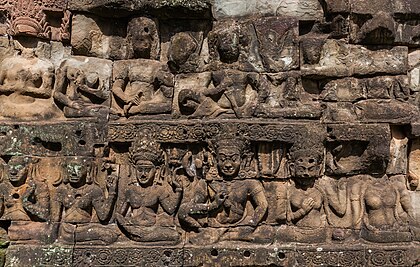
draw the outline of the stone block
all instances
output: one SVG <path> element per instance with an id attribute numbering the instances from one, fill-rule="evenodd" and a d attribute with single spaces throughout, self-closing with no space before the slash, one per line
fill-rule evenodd
<path id="1" fill-rule="evenodd" d="M 213 13 L 216 19 L 231 17 L 238 17 L 249 16 L 254 14 L 269 15 L 281 15 L 294 17 L 298 17 L 302 20 L 320 20 L 323 16 L 323 11 L 321 5 L 318 1 L 300 1 L 288 0 L 284 1 L 266 0 L 236 1 L 238 0 L 216 0 L 213 7 Z"/>
<path id="2" fill-rule="evenodd" d="M 398 46 L 391 49 L 371 50 L 359 45 L 349 45 L 342 41 L 330 40 L 326 40 L 322 47 L 315 58 L 320 60 L 312 60 L 310 61 L 305 58 L 301 58 L 301 70 L 303 75 L 317 77 L 344 77 L 356 75 L 391 74 L 395 75 L 400 74 L 406 74 L 407 70 L 407 65 L 408 51 L 407 47 Z M 303 51 L 300 53 L 305 53 L 305 49 L 311 49 L 300 46 Z"/>
<path id="3" fill-rule="evenodd" d="M 165 18 L 182 18 L 186 19 L 197 18 L 211 18 L 211 14 L 210 10 L 212 1 L 208 0 L 171 0 L 167 1 L 163 0 L 154 1 L 146 0 L 123 1 L 117 0 L 97 0 L 93 1 L 89 0 L 68 0 L 68 9 L 80 12 L 89 12 L 106 17 L 124 17 L 140 13 L 147 13 Z"/>
<path id="4" fill-rule="evenodd" d="M 362 173 L 376 173 L 381 174 L 385 173 L 386 166 L 389 159 L 390 149 L 389 151 L 391 137 L 389 128 L 384 124 L 373 124 L 335 125 L 331 124 L 327 126 L 328 136 L 327 140 L 326 173 L 330 175 L 348 175 Z"/>
<path id="5" fill-rule="evenodd" d="M 127 24 L 123 22 L 110 19 L 102 19 L 93 15 L 87 15 L 77 14 L 73 16 L 72 23 L 72 28 L 71 43 L 74 53 L 78 55 L 91 56 L 102 58 L 123 59 L 127 57 L 127 51 L 126 32 Z"/>

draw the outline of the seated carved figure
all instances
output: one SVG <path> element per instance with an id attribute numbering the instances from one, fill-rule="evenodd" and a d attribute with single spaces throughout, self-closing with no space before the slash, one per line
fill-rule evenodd
<path id="1" fill-rule="evenodd" d="M 180 234 L 176 231 L 173 216 L 180 203 L 182 195 L 182 186 L 174 180 L 171 181 L 170 176 L 164 174 L 161 162 L 162 158 L 162 152 L 159 148 L 158 144 L 150 140 L 136 141 L 131 151 L 131 164 L 129 168 L 128 180 L 128 184 L 123 191 L 121 208 L 117 212 L 116 217 L 121 230 L 132 240 L 139 242 L 161 242 L 176 243 L 180 241 Z"/>
<path id="2" fill-rule="evenodd" d="M 115 242 L 118 237 L 117 229 L 113 229 L 112 225 L 101 225 L 108 222 L 111 216 L 114 203 L 116 199 L 116 189 L 117 179 L 113 176 L 107 177 L 108 197 L 106 197 L 104 191 L 96 182 L 96 166 L 92 159 L 77 157 L 66 159 L 63 166 L 63 176 L 54 184 L 57 186 L 55 195 L 52 204 L 52 220 L 55 222 L 61 222 L 59 232 L 59 240 L 68 243 L 91 241 L 108 244 Z"/>
<path id="3" fill-rule="evenodd" d="M 115 100 L 112 106 L 114 113 L 128 117 L 133 115 L 142 114 L 163 114 L 171 112 L 174 81 L 174 77 L 169 71 L 166 66 L 155 60 L 141 59 L 116 62 L 114 66 L 114 83 L 112 89 L 113 95 Z"/>
<path id="4" fill-rule="evenodd" d="M 321 242 L 326 240 L 327 236 L 326 225 L 328 220 L 325 220 L 326 208 L 329 207 L 339 215 L 343 215 L 346 211 L 347 204 L 341 195 L 343 195 L 342 188 L 336 195 L 332 194 L 332 190 L 328 190 L 328 194 L 319 184 L 318 179 L 320 175 L 322 160 L 319 154 L 313 155 L 314 151 L 304 149 L 291 151 L 289 167 L 292 180 L 286 190 L 285 199 L 282 199 L 280 205 L 284 205 L 284 213 L 278 215 L 278 221 L 287 223 L 291 226 L 284 230 L 279 230 L 279 240 L 294 240 L 300 242 Z"/>
<path id="5" fill-rule="evenodd" d="M 236 71 L 222 70 L 224 71 L 216 71 L 212 73 L 211 78 L 206 87 L 201 88 L 201 90 L 191 89 L 184 89 L 179 92 L 178 99 L 179 107 L 181 114 L 193 117 L 207 117 L 214 118 L 226 113 L 234 114 L 237 118 L 251 117 L 258 103 L 258 95 L 256 85 L 254 82 L 255 74 L 249 74 Z"/>
<path id="6" fill-rule="evenodd" d="M 111 65 L 109 61 L 97 59 L 90 59 L 82 57 L 75 57 L 66 60 L 62 63 L 56 74 L 56 80 L 54 88 L 54 98 L 63 108 L 64 115 L 68 118 L 91 117 L 106 117 L 109 111 L 109 81 L 111 74 Z"/>
<path id="7" fill-rule="evenodd" d="M 377 178 L 371 177 L 362 185 L 360 193 L 361 206 L 359 217 L 355 218 L 362 222 L 361 234 L 363 238 L 369 241 L 382 243 L 391 242 L 408 242 L 412 240 L 412 235 L 409 226 L 409 222 L 413 223 L 413 208 L 411 204 L 410 196 L 405 184 L 389 179 L 386 175 L 381 178 Z M 402 206 L 402 210 L 398 209 Z"/>
<path id="8" fill-rule="evenodd" d="M 51 226 L 46 222 L 50 219 L 49 206 L 49 191 L 47 185 L 37 177 L 33 176 L 36 172 L 35 167 L 36 160 L 25 157 L 13 157 L 8 163 L 3 165 L 1 177 L 2 181 L 0 184 L 0 192 L 1 220 L 12 222 L 7 231 L 10 241 L 19 241 L 28 240 L 49 242 L 48 237 L 51 233 Z"/>
<path id="9" fill-rule="evenodd" d="M 209 198 L 208 194 L 207 185 L 204 179 L 205 152 L 201 151 L 196 154 L 176 146 L 165 149 L 167 161 L 166 165 L 170 176 L 182 186 L 183 190 L 182 198 L 178 212 L 178 219 L 182 227 L 189 231 L 200 231 L 207 223 L 207 217 L 210 212 L 219 207 L 221 203 L 221 198 L 217 201 L 209 202 Z"/>
<path id="10" fill-rule="evenodd" d="M 233 227 L 221 237 L 225 240 L 238 240 L 249 241 L 253 239 L 252 234 L 256 226 L 260 224 L 267 211 L 268 205 L 262 184 L 259 180 L 252 179 L 256 176 L 244 177 L 240 177 L 243 179 L 238 179 L 239 173 L 254 173 L 246 169 L 255 168 L 250 158 L 246 157 L 246 150 L 249 150 L 248 143 L 244 140 L 226 137 L 220 139 L 215 143 L 216 149 L 216 157 L 220 180 L 218 179 L 214 180 L 209 183 L 210 197 L 217 202 L 220 203 L 220 207 L 210 214 L 211 218 L 209 224 L 211 226 Z M 247 204 L 252 204 L 253 208 L 252 212 L 247 208 Z"/>
<path id="11" fill-rule="evenodd" d="M 22 55 L 7 57 L 0 64 L 0 116 L 6 118 L 22 119 L 26 120 L 33 119 L 47 119 L 60 117 L 60 111 L 54 103 L 52 96 L 54 79 L 54 67 L 52 63 L 34 56 L 32 52 L 24 50 Z"/>

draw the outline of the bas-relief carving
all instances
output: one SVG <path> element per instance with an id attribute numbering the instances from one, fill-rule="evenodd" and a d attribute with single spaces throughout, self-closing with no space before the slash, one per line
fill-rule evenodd
<path id="1" fill-rule="evenodd" d="M 45 1 L 21 0 L 7 2 L 5 3 L 0 3 L 2 9 L 3 8 L 9 13 L 7 27 L 7 33 L 13 36 L 29 36 L 58 41 L 68 41 L 70 38 L 70 30 L 71 12 L 66 10 L 66 1 Z"/>
<path id="2" fill-rule="evenodd" d="M 111 174 L 106 176 L 106 189 L 99 186 L 98 164 L 97 160 L 91 158 L 75 157 L 64 158 L 62 164 L 62 173 L 54 183 L 56 188 L 52 203 L 51 212 L 51 218 L 53 222 L 59 222 L 58 241 L 72 244 L 75 242 L 99 242 L 103 244 L 109 244 L 115 242 L 119 234 L 114 229 L 115 225 L 101 225 L 108 223 L 111 216 L 116 198 L 117 188 L 117 177 Z"/>
<path id="3" fill-rule="evenodd" d="M 174 77 L 169 71 L 166 65 L 154 60 L 146 59 L 136 59 L 138 60 L 120 61 L 114 63 L 113 76 L 113 84 L 112 91 L 113 95 L 112 112 L 120 116 L 130 117 L 136 115 L 159 114 L 166 114 L 171 113 L 172 97 L 173 97 Z"/>
<path id="4" fill-rule="evenodd" d="M 42 242 L 46 242 L 48 238 L 44 233 L 48 235 L 51 230 L 51 225 L 44 223 L 50 219 L 50 195 L 47 185 L 44 180 L 37 171 L 37 159 L 26 157 L 12 157 L 6 162 L 2 162 L 2 171 L 1 175 L 2 179 L 0 186 L 1 200 L 2 221 L 7 221 L 11 223 L 7 230 L 8 238 L 11 241 L 25 241 L 36 240 Z"/>
<path id="5" fill-rule="evenodd" d="M 187 116 L 190 118 L 203 118 L 201 117 L 215 118 L 224 114 L 239 118 L 244 118 L 251 117 L 258 103 L 258 96 L 257 89 L 253 81 L 256 74 L 245 73 L 237 71 L 225 70 L 227 71 L 215 71 L 215 72 L 181 76 L 176 85 L 176 92 L 175 100 L 177 105 L 176 110 L 181 115 Z"/>
<path id="6" fill-rule="evenodd" d="M 1 93 L 0 98 L 1 106 L 0 115 L 4 118 L 30 120 L 60 118 L 60 113 L 54 103 L 52 98 L 54 86 L 54 67 L 52 63 L 47 60 L 36 57 L 31 49 L 24 49 L 21 55 L 6 57 L 0 64 L 0 89 Z"/>
<path id="7" fill-rule="evenodd" d="M 93 58 L 83 57 L 73 57 L 62 62 L 56 72 L 54 90 L 54 98 L 59 106 L 61 106 L 65 117 L 68 118 L 92 117 L 99 118 L 106 118 L 109 112 L 110 100 L 110 85 L 112 70 L 112 64 L 110 61 Z"/>
<path id="8" fill-rule="evenodd" d="M 132 240 L 139 242 L 161 242 L 178 243 L 180 240 L 180 235 L 174 226 L 174 214 L 180 203 L 182 195 L 183 187 L 165 167 L 162 156 L 163 152 L 160 148 L 158 143 L 145 139 L 139 139 L 133 146 L 130 152 L 130 164 L 128 168 L 126 176 L 123 178 L 126 183 L 122 198 L 122 204 L 116 215 L 117 221 L 123 232 L 127 233 L 128 237 Z"/>
<path id="9" fill-rule="evenodd" d="M 77 265 L 142 265 L 151 262 L 199 265 L 226 265 L 239 258 L 238 265 L 289 265 L 294 262 L 310 265 L 349 265 L 349 257 L 359 264 L 400 265 L 412 262 L 410 250 L 419 239 L 419 176 L 417 166 L 418 135 L 415 122 L 418 116 L 417 71 L 418 24 L 413 16 L 381 12 L 364 15 L 344 9 L 345 4 L 325 2 L 323 11 L 312 2 L 298 10 L 304 18 L 313 18 L 326 11 L 325 20 L 317 21 L 279 16 L 291 14 L 284 3 L 258 2 L 254 7 L 265 11 L 277 5 L 276 11 L 265 17 L 224 18 L 213 22 L 205 19 L 178 21 L 163 16 L 151 17 L 135 12 L 120 19 L 106 19 L 86 13 L 71 15 L 56 1 L 20 1 L 0 7 L 7 14 L 11 9 L 9 34 L 26 38 L 36 37 L 53 40 L 68 40 L 71 25 L 71 50 L 79 56 L 61 55 L 52 42 L 36 50 L 29 41 L 18 52 L 1 43 L 0 84 L 0 117 L 6 124 L 0 127 L 2 169 L 0 188 L 0 245 L 9 245 L 12 254 L 17 245 L 31 244 L 35 252 L 45 244 L 71 247 L 71 262 Z M 288 247 L 292 242 L 297 248 L 272 251 L 270 246 Z M 316 252 L 310 245 L 335 247 Z M 53 262 L 64 256 L 55 253 Z M 51 265 L 47 260 L 40 260 L 41 265 Z M 328 8 L 339 8 L 338 14 L 333 12 Z M 40 17 L 30 17 L 35 10 Z"/>

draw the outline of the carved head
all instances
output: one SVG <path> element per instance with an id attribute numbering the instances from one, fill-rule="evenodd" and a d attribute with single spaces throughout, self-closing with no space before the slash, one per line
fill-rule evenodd
<path id="1" fill-rule="evenodd" d="M 168 164 L 171 166 L 177 167 L 182 165 L 182 160 L 186 152 L 186 149 L 175 145 L 176 146 L 167 147 L 165 150 L 167 158 Z"/>
<path id="2" fill-rule="evenodd" d="M 92 166 L 92 160 L 86 158 L 80 157 L 72 157 L 70 158 L 66 158 L 63 168 L 64 168 L 64 183 L 69 183 L 72 185 L 83 185 L 87 183 L 89 184 L 92 183 L 92 178 L 90 174 Z"/>
<path id="3" fill-rule="evenodd" d="M 241 157 L 246 146 L 246 141 L 238 137 L 236 138 L 232 137 L 228 137 L 223 139 L 219 139 L 216 144 L 216 157 L 219 170 L 225 178 L 226 177 L 231 178 L 237 176 L 239 172 L 242 158 Z"/>
<path id="4" fill-rule="evenodd" d="M 239 43 L 240 35 L 239 37 L 239 32 L 234 29 L 230 28 L 222 30 L 218 33 L 217 42 L 217 48 L 219 55 L 221 61 L 227 63 L 232 63 L 237 61 L 239 57 L 240 50 Z"/>
<path id="5" fill-rule="evenodd" d="M 168 63 L 171 69 L 175 70 L 181 65 L 187 62 L 191 55 L 195 53 L 198 47 L 198 43 L 190 34 L 183 32 L 175 34 L 171 39 L 171 42 L 169 50 L 169 59 Z"/>
<path id="6" fill-rule="evenodd" d="M 409 189 L 416 189 L 418 188 L 420 183 L 419 178 L 417 175 L 412 172 L 409 172 L 407 176 L 407 180 Z"/>
<path id="7" fill-rule="evenodd" d="M 157 55 L 158 45 L 159 44 L 157 27 L 156 23 L 152 19 L 144 17 L 138 17 L 131 20 L 128 25 L 128 38 L 131 45 L 132 50 L 134 58 L 156 59 Z"/>
<path id="8" fill-rule="evenodd" d="M 135 168 L 135 175 L 137 182 L 141 185 L 148 185 L 154 182 L 155 175 L 156 177 L 158 167 L 162 159 L 162 152 L 158 143 L 151 139 L 147 138 L 143 138 L 135 141 L 130 149 L 130 160 L 132 164 Z"/>
<path id="9" fill-rule="evenodd" d="M 15 183 L 21 183 L 25 182 L 29 172 L 29 167 L 30 159 L 27 157 L 12 157 L 6 166 L 7 171 L 6 174 L 7 175 L 10 182 Z"/>
<path id="10" fill-rule="evenodd" d="M 321 155 L 317 154 L 310 150 L 304 149 L 300 150 L 294 151 L 290 153 L 290 161 L 289 165 L 291 176 L 295 178 L 299 178 L 308 179 L 317 178 L 320 176 L 321 166 L 322 162 Z M 298 180 L 301 181 L 303 180 Z"/>

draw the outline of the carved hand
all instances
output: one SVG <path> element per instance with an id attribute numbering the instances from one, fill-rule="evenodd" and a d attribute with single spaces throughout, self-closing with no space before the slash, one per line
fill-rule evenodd
<path id="1" fill-rule="evenodd" d="M 70 107 L 78 110 L 82 109 L 82 105 L 75 101 L 71 102 L 71 103 Z"/>
<path id="2" fill-rule="evenodd" d="M 23 194 L 23 196 L 22 196 L 24 201 L 27 201 L 29 198 L 30 197 L 34 194 L 36 185 L 35 184 L 33 180 L 31 178 L 28 182 L 28 186 Z"/>
<path id="3" fill-rule="evenodd" d="M 110 174 L 112 175 L 108 175 L 107 178 L 106 183 L 107 181 L 107 186 L 109 190 L 110 193 L 115 193 L 116 191 L 117 184 L 118 178 L 116 175 Z"/>
<path id="4" fill-rule="evenodd" d="M 302 204 L 302 209 L 307 213 L 313 209 L 315 203 L 313 198 L 309 197 L 310 198 L 305 199 Z"/>
<path id="5" fill-rule="evenodd" d="M 220 191 L 222 192 L 218 192 L 215 196 L 215 200 L 218 206 L 219 206 L 224 203 L 227 197 L 226 192 L 224 191 Z"/>
<path id="6" fill-rule="evenodd" d="M 138 96 L 136 96 L 129 101 L 129 104 L 133 104 L 139 106 L 141 103 L 140 96 L 136 95 Z"/>

